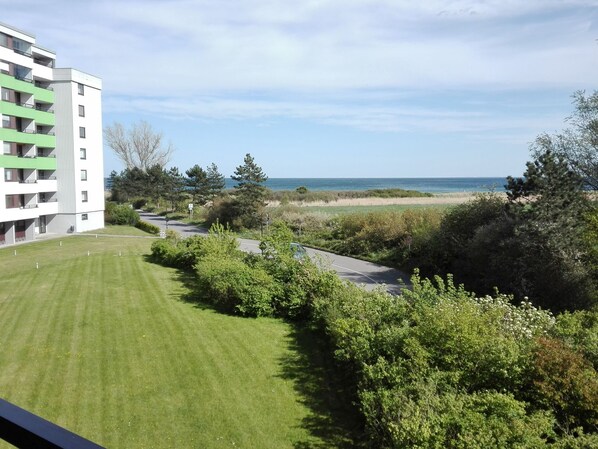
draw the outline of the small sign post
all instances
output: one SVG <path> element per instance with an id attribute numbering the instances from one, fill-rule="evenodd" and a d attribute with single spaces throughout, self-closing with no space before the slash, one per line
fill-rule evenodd
<path id="1" fill-rule="evenodd" d="M 193 216 L 193 210 L 194 206 L 193 203 L 189 203 L 188 206 L 189 213 L 190 217 L 190 220 Z"/>

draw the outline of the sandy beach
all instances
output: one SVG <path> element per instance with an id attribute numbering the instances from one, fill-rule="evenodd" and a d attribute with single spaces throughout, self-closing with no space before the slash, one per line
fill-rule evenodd
<path id="1" fill-rule="evenodd" d="M 471 192 L 456 192 L 458 193 L 437 194 L 432 197 L 387 198 L 379 198 L 375 197 L 365 198 L 347 198 L 326 202 L 322 201 L 308 202 L 290 202 L 299 206 L 318 206 L 322 207 L 331 206 L 375 206 L 398 205 L 443 205 L 460 204 L 468 201 L 474 198 L 476 194 Z M 275 207 L 279 205 L 279 201 L 271 201 L 268 206 Z"/>

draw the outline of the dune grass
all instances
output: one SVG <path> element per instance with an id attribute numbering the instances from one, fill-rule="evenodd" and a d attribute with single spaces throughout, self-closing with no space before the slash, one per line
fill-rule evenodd
<path id="1" fill-rule="evenodd" d="M 337 393 L 323 386 L 331 382 L 319 361 L 323 358 L 309 333 L 274 319 L 246 319 L 225 315 L 185 300 L 191 294 L 176 271 L 150 263 L 147 258 L 152 239 L 71 236 L 61 241 L 53 240 L 0 249 L 0 266 L 5 267 L 0 282 L 0 396 L 39 415 L 109 448 L 250 448 L 335 447 L 350 444 L 346 421 L 339 420 L 333 408 Z"/>
<path id="2" fill-rule="evenodd" d="M 362 205 L 346 206 L 302 206 L 301 211 L 323 213 L 330 215 L 341 215 L 359 213 L 384 212 L 401 212 L 413 209 L 428 209 L 447 210 L 456 205 L 452 204 L 422 204 L 400 205 L 374 205 L 366 206 Z"/>

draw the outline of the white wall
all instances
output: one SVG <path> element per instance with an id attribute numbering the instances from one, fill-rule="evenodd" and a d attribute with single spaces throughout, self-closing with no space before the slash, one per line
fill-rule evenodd
<path id="1" fill-rule="evenodd" d="M 104 194 L 103 175 L 103 149 L 101 103 L 101 80 L 88 74 L 71 69 L 54 69 L 54 89 L 56 96 L 55 106 L 56 120 L 56 146 L 59 212 L 58 223 L 68 229 L 72 224 L 77 232 L 103 227 Z M 85 107 L 85 117 L 79 117 L 79 104 Z M 86 160 L 80 159 L 80 148 L 86 148 Z M 87 181 L 81 180 L 81 170 L 87 170 Z M 85 138 L 80 138 L 79 127 L 85 127 Z M 82 191 L 87 191 L 88 202 L 82 202 Z M 79 82 L 84 85 L 84 94 L 80 95 L 78 91 Z M 81 220 L 81 213 L 88 213 L 88 220 Z"/>

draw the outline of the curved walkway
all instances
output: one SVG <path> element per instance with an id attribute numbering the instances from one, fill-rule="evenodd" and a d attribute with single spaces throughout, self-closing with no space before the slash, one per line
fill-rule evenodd
<path id="1" fill-rule="evenodd" d="M 384 285 L 391 294 L 398 294 L 404 285 L 409 283 L 408 275 L 398 270 L 369 262 L 310 248 L 306 248 L 309 255 L 321 259 L 328 264 L 338 273 L 341 278 L 363 285 L 368 290 Z M 162 230 L 171 229 L 186 237 L 194 235 L 207 235 L 207 230 L 173 220 L 169 220 L 167 225 L 165 218 L 148 212 L 139 211 L 141 219 L 157 226 Z M 259 253 L 259 241 L 239 238 L 240 247 L 243 251 Z"/>

